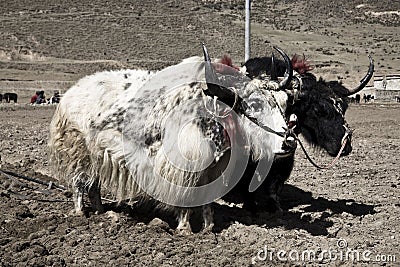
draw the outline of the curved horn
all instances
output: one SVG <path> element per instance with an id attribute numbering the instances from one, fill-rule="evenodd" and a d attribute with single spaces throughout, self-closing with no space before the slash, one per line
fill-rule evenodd
<path id="1" fill-rule="evenodd" d="M 360 82 L 360 83 L 356 88 L 348 90 L 348 93 L 344 94 L 343 97 L 349 96 L 358 92 L 362 90 L 368 83 L 372 77 L 374 72 L 374 61 L 370 54 L 369 57 L 369 62 L 370 60 L 369 68 L 367 73 L 364 77 Z"/>
<path id="2" fill-rule="evenodd" d="M 235 101 L 235 93 L 223 86 L 222 86 L 220 81 L 213 67 L 206 47 L 204 43 L 202 44 L 205 63 L 205 75 L 207 86 L 207 90 L 204 90 L 204 93 L 212 97 L 216 96 L 217 97 L 222 101 L 228 105 L 232 107 Z"/>
<path id="3" fill-rule="evenodd" d="M 271 60 L 271 72 L 270 70 L 271 76 L 271 80 L 277 80 L 276 68 L 275 63 L 275 58 L 274 53 L 272 53 Z"/>
<path id="4" fill-rule="evenodd" d="M 219 84 L 219 80 L 212 65 L 207 49 L 204 43 L 202 43 L 203 52 L 204 56 L 205 66 L 205 76 L 207 84 L 208 87 L 212 86 L 211 90 L 209 87 L 208 89 L 212 91 L 213 91 L 214 87 Z"/>
<path id="5" fill-rule="evenodd" d="M 280 89 L 287 89 L 293 77 L 293 68 L 292 63 L 290 59 L 286 53 L 281 49 L 278 47 L 274 46 L 273 48 L 284 58 L 286 65 L 286 69 L 285 76 L 284 80 L 281 81 L 279 87 L 280 85 Z"/>

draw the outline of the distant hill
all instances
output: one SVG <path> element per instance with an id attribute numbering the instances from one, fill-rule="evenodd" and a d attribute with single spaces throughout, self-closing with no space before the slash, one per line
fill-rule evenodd
<path id="1" fill-rule="evenodd" d="M 130 0 L 114 1 L 31 1 L 0 2 L 0 69 L 14 68 L 19 71 L 24 70 L 42 74 L 49 71 L 64 73 L 71 79 L 71 74 L 77 77 L 105 68 L 138 67 L 149 69 L 158 69 L 177 62 L 186 57 L 201 54 L 200 43 L 205 42 L 208 46 L 212 57 L 220 56 L 226 53 L 230 54 L 238 64 L 243 64 L 244 36 L 244 1 L 191 0 L 185 1 L 134 1 Z M 278 45 L 290 54 L 305 54 L 319 67 L 315 69 L 316 73 L 353 84 L 362 76 L 368 65 L 367 54 L 372 54 L 376 62 L 376 72 L 381 75 L 400 71 L 400 38 L 398 33 L 400 5 L 400 1 L 341 1 L 292 1 L 285 1 L 252 1 L 252 56 L 271 54 L 271 45 Z M 55 62 L 56 71 L 49 62 Z"/>

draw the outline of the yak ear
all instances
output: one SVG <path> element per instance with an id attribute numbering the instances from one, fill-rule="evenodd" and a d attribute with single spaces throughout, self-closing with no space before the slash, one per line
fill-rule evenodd
<path id="1" fill-rule="evenodd" d="M 206 47 L 204 43 L 202 44 L 205 63 L 205 76 L 206 80 L 207 88 L 203 93 L 212 97 L 216 96 L 219 100 L 232 107 L 234 104 L 237 97 L 235 93 L 229 89 L 221 85 L 221 82 L 218 77 L 212 64 Z"/>

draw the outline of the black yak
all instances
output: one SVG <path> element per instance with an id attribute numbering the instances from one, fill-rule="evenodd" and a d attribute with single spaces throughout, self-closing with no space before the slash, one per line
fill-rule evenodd
<path id="1" fill-rule="evenodd" d="M 345 113 L 348 106 L 348 97 L 362 90 L 367 84 L 373 75 L 374 69 L 373 61 L 371 57 L 368 72 L 357 87 L 350 90 L 337 81 L 327 81 L 318 78 L 309 71 L 313 69 L 306 58 L 296 55 L 291 59 L 294 71 L 291 85 L 287 91 L 289 100 L 285 115 L 287 119 L 294 113 L 297 117 L 295 128 L 295 134 L 302 134 L 306 141 L 314 147 L 324 149 L 330 156 L 337 156 L 342 147 L 341 156 L 348 155 L 352 150 L 351 140 L 352 132 L 345 120 Z M 260 194 L 264 200 L 258 204 L 265 209 L 271 211 L 281 210 L 278 195 L 282 188 L 284 183 L 290 176 L 294 163 L 294 154 L 284 158 L 277 159 L 272 166 L 271 170 L 263 183 L 255 193 L 248 193 L 249 183 L 259 162 L 250 162 L 244 177 L 236 187 L 244 196 L 244 207 L 255 213 L 258 209 L 254 194 Z M 267 74 L 272 78 L 284 75 L 284 62 L 273 57 L 267 57 L 250 59 L 244 64 L 247 74 L 250 78 L 256 78 L 263 74 Z"/>

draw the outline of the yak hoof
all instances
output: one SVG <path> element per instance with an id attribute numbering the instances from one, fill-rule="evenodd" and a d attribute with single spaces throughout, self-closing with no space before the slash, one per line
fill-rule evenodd
<path id="1" fill-rule="evenodd" d="M 107 218 L 111 219 L 112 223 L 116 223 L 119 222 L 120 218 L 120 215 L 117 213 L 113 211 L 108 211 L 106 212 Z"/>
<path id="2" fill-rule="evenodd" d="M 191 228 L 190 227 L 188 228 L 177 228 L 176 230 L 176 234 L 179 236 L 188 236 L 192 234 Z"/>
<path id="3" fill-rule="evenodd" d="M 74 209 L 72 210 L 67 214 L 70 216 L 82 217 L 86 215 L 85 214 L 84 211 L 79 209 L 77 210 L 78 209 Z"/>
<path id="4" fill-rule="evenodd" d="M 178 221 L 178 225 L 176 229 L 178 235 L 185 235 L 192 234 L 192 232 L 189 220 L 190 216 L 191 210 L 187 209 L 182 209 L 179 214 Z"/>
<path id="5" fill-rule="evenodd" d="M 264 210 L 270 213 L 281 213 L 283 211 L 279 202 L 279 201 L 276 200 L 272 198 L 268 200 L 265 206 L 265 208 Z"/>
<path id="6" fill-rule="evenodd" d="M 212 224 L 204 225 L 202 232 L 205 233 L 211 233 L 213 229 L 214 225 L 214 223 L 210 223 Z"/>
<path id="7" fill-rule="evenodd" d="M 250 212 L 252 216 L 255 216 L 257 214 L 258 210 L 257 204 L 253 201 L 249 201 L 251 202 L 244 202 L 243 205 L 243 209 L 244 209 L 249 212 Z"/>
<path id="8" fill-rule="evenodd" d="M 95 212 L 93 212 L 97 215 L 105 213 L 105 210 L 103 206 L 101 204 L 100 206 L 92 207 Z"/>

